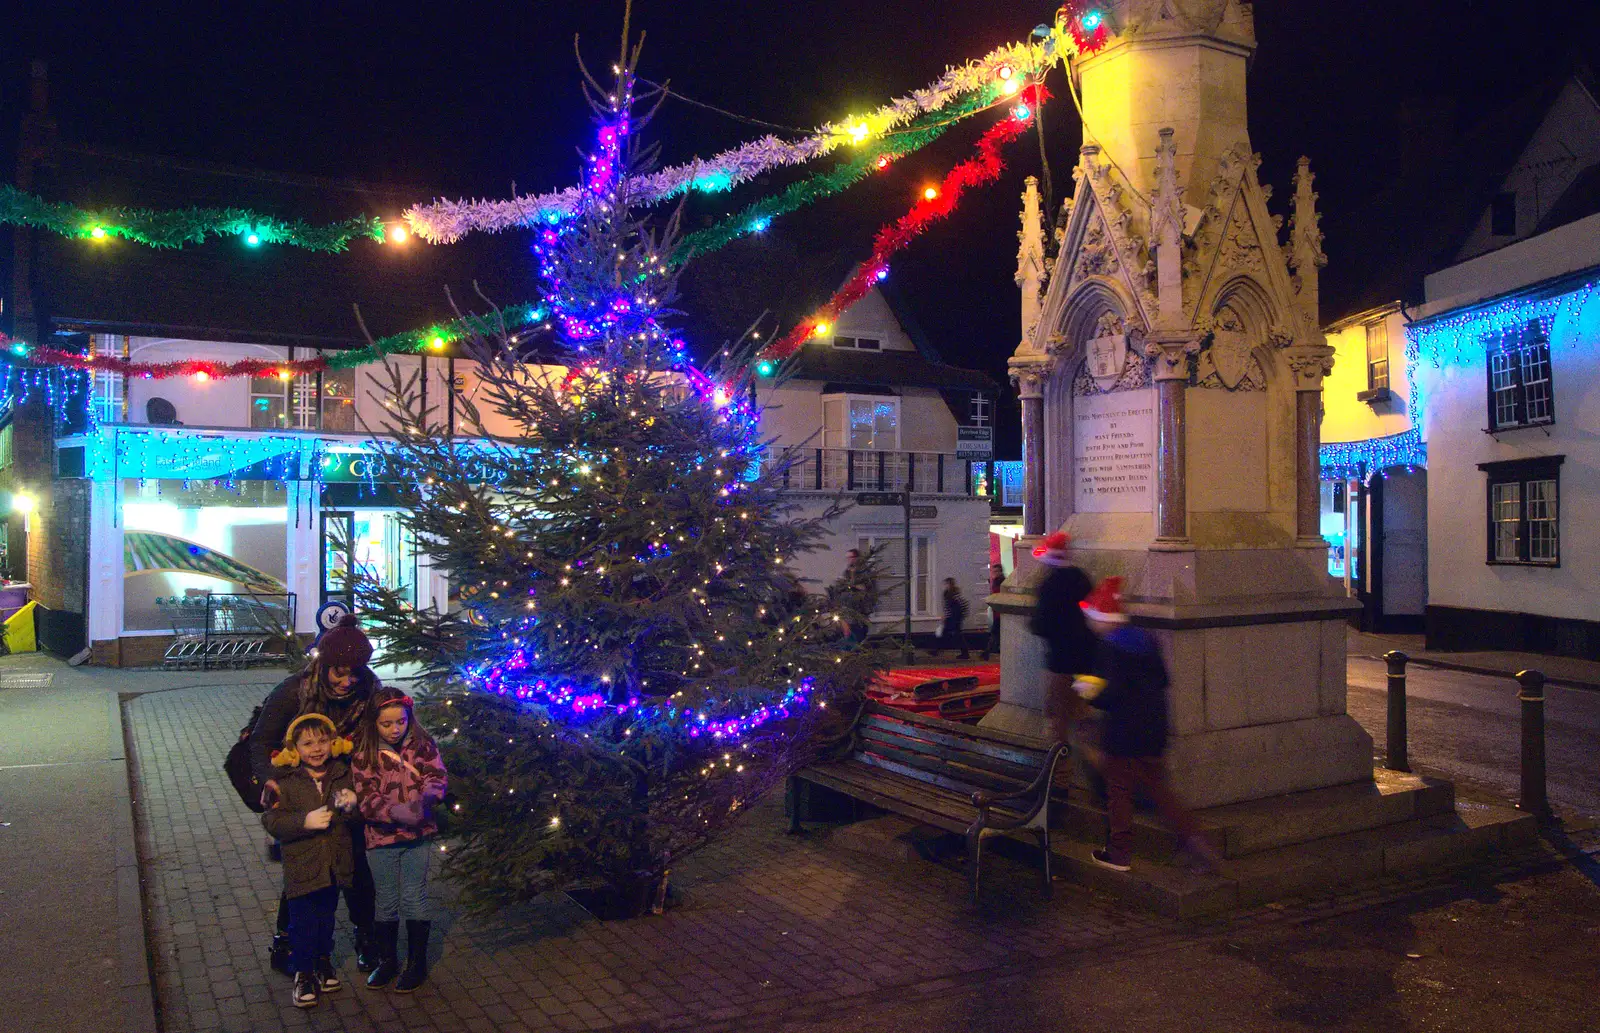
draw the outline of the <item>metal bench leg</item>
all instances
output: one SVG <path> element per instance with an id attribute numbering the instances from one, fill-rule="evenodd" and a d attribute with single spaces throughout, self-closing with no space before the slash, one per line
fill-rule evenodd
<path id="1" fill-rule="evenodd" d="M 968 830 L 967 837 L 967 861 L 974 905 L 981 904 L 980 891 L 981 857 L 983 835 L 981 827 Z"/>
<path id="2" fill-rule="evenodd" d="M 803 832 L 801 815 L 802 799 L 802 785 L 800 779 L 790 775 L 787 781 L 787 802 L 790 815 L 790 822 L 788 833 L 792 835 L 797 835 Z"/>
<path id="3" fill-rule="evenodd" d="M 1043 853 L 1043 894 L 1046 899 L 1051 899 L 1053 894 L 1052 860 L 1050 842 L 1050 831 L 1047 827 L 1038 831 L 1038 835 Z"/>

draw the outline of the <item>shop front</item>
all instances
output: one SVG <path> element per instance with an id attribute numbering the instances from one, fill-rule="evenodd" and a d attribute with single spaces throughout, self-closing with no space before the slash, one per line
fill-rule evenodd
<path id="1" fill-rule="evenodd" d="M 162 663 L 187 636 L 225 633 L 314 636 L 317 609 L 330 600 L 353 602 L 355 581 L 365 577 L 396 591 L 414 607 L 447 607 L 448 583 L 418 553 L 392 490 L 367 469 L 370 441 L 324 435 L 102 425 L 92 433 L 61 441 L 62 464 L 90 479 L 88 625 L 93 661 L 129 667 Z"/>

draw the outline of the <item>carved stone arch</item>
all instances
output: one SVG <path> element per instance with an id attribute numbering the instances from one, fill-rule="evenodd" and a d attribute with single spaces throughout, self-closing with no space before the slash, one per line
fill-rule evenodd
<path id="1" fill-rule="evenodd" d="M 1103 316 L 1109 315 L 1120 321 L 1125 332 L 1142 334 L 1145 329 L 1137 306 L 1113 280 L 1094 278 L 1078 285 L 1062 307 L 1062 314 L 1051 337 L 1053 351 L 1070 355 L 1078 353 L 1083 342 L 1096 335 L 1098 325 Z"/>
<path id="2" fill-rule="evenodd" d="M 1226 310 L 1236 313 L 1244 325 L 1244 329 L 1253 341 L 1264 343 L 1273 327 L 1281 325 L 1282 317 L 1267 288 L 1250 276 L 1240 275 L 1229 279 L 1217 290 L 1207 312 L 1214 320 Z"/>
<path id="3" fill-rule="evenodd" d="M 1224 283 L 1214 296 L 1207 313 L 1205 324 L 1209 332 L 1209 340 L 1199 356 L 1194 381 L 1196 386 L 1251 391 L 1265 390 L 1274 378 L 1275 356 L 1268 344 L 1277 322 L 1277 309 L 1263 285 L 1248 276 L 1237 276 Z"/>

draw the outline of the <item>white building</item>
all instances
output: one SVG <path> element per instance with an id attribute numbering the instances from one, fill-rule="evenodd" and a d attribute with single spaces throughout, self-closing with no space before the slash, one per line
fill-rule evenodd
<path id="1" fill-rule="evenodd" d="M 1600 487 L 1600 281 L 1600 213 L 1441 270 L 1426 279 L 1427 301 L 1408 329 L 1429 458 L 1429 592 L 1427 629 L 1429 648 L 1528 650 L 1600 658 Z"/>
<path id="2" fill-rule="evenodd" d="M 1501 348 L 1501 330 L 1522 311 L 1557 312 L 1567 278 L 1589 262 L 1579 225 L 1600 207 L 1600 107 L 1590 75 L 1558 76 L 1452 137 L 1448 109 L 1414 109 L 1402 120 L 1417 139 L 1402 149 L 1418 158 L 1365 209 L 1329 223 L 1330 253 L 1341 243 L 1366 257 L 1354 272 L 1328 278 L 1324 309 L 1335 316 L 1325 332 L 1338 357 L 1325 385 L 1322 427 L 1322 529 L 1330 544 L 1329 568 L 1363 604 L 1362 627 L 1380 631 L 1425 630 L 1433 648 L 1523 648 L 1594 656 L 1598 645 L 1559 621 L 1579 619 L 1583 606 L 1568 598 L 1564 608 L 1536 602 L 1517 588 L 1528 576 L 1505 568 L 1542 561 L 1483 560 L 1488 548 L 1462 549 L 1489 533 L 1470 519 L 1484 486 L 1463 482 L 1462 462 L 1480 479 L 1476 465 L 1558 453 L 1522 444 L 1486 411 L 1495 388 L 1472 380 L 1496 353 L 1503 399 L 1517 376 Z M 1533 435 L 1549 445 L 1564 433 L 1536 414 Z M 1485 578 L 1512 591 L 1499 603 L 1485 600 Z M 1565 373 L 1581 383 L 1590 375 L 1576 352 Z M 1509 497 L 1503 534 L 1511 535 Z"/>
<path id="3" fill-rule="evenodd" d="M 982 600 L 988 593 L 991 470 L 985 442 L 992 430 L 996 385 L 983 374 L 944 365 L 886 283 L 881 284 L 839 317 L 826 335 L 809 340 L 782 368 L 777 382 L 763 381 L 758 398 L 764 406 L 763 431 L 780 446 L 800 446 L 804 452 L 789 474 L 789 489 L 805 514 L 822 514 L 837 497 L 911 491 L 910 607 L 913 633 L 935 632 L 942 617 L 943 579 L 954 577 L 968 602 L 968 628 L 984 627 Z M 845 567 L 847 550 L 882 545 L 885 568 L 898 580 L 905 567 L 906 516 L 901 506 L 856 505 L 837 520 L 823 548 L 798 559 L 799 572 L 813 590 L 834 580 Z M 881 631 L 898 630 L 906 617 L 903 591 L 889 590 L 874 621 Z"/>

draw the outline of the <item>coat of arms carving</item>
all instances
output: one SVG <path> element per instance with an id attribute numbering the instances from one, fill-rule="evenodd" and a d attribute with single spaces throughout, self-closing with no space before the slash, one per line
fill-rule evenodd
<path id="1" fill-rule="evenodd" d="M 1102 390 L 1109 389 L 1121 375 L 1125 367 L 1128 353 L 1128 336 L 1120 319 L 1110 313 L 1101 316 L 1096 326 L 1096 336 L 1087 341 L 1085 347 L 1085 360 L 1087 370 Z"/>
<path id="2" fill-rule="evenodd" d="M 1249 370 L 1253 347 L 1244 332 L 1230 329 L 1219 329 L 1214 332 L 1213 340 L 1209 353 L 1211 361 L 1221 382 L 1229 390 L 1236 389 Z"/>

